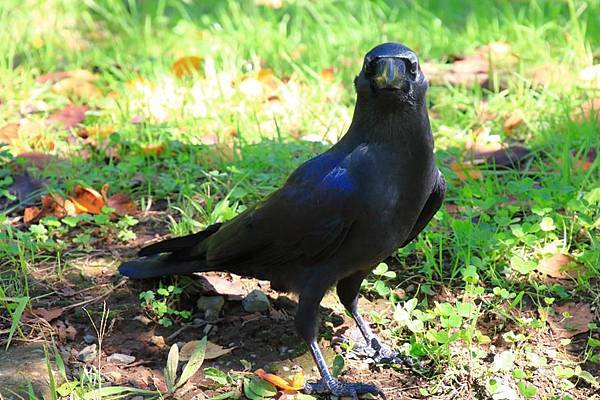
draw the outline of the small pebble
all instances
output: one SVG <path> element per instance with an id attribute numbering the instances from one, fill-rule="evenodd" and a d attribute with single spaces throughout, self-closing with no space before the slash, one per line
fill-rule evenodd
<path id="1" fill-rule="evenodd" d="M 243 309 L 247 312 L 263 312 L 269 310 L 270 304 L 268 297 L 261 290 L 256 289 L 252 291 L 243 299 L 242 303 Z"/>
<path id="2" fill-rule="evenodd" d="M 77 360 L 87 363 L 93 361 L 96 357 L 97 355 L 96 344 L 92 344 L 92 345 L 87 346 L 80 351 L 77 355 Z"/>
<path id="3" fill-rule="evenodd" d="M 83 339 L 86 344 L 92 344 L 96 342 L 96 337 L 92 335 L 84 335 Z"/>
<path id="4" fill-rule="evenodd" d="M 214 321 L 218 319 L 220 311 L 221 311 L 225 303 L 225 299 L 221 296 L 201 296 L 197 301 L 197 306 L 198 310 L 204 312 L 204 316 L 207 321 Z"/>
<path id="5" fill-rule="evenodd" d="M 119 353 L 114 353 L 108 357 L 107 360 L 109 363 L 127 365 L 132 363 L 137 359 L 133 356 L 127 355 Z"/>

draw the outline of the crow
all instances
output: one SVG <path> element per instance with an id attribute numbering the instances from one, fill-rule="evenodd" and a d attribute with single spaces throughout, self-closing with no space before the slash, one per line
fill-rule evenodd
<path id="1" fill-rule="evenodd" d="M 444 177 L 435 165 L 432 136 L 425 99 L 428 83 L 420 68 L 417 55 L 400 43 L 385 43 L 375 47 L 365 55 L 363 67 L 354 82 L 357 98 L 352 122 L 346 134 L 330 149 L 304 163 L 291 174 L 283 186 L 266 197 L 263 201 L 229 221 L 211 225 L 201 232 L 152 244 L 140 250 L 138 259 L 123 263 L 119 268 L 120 274 L 137 279 L 209 271 L 223 271 L 270 281 L 274 290 L 295 293 L 299 296 L 295 324 L 298 333 L 308 346 L 321 375 L 320 381 L 306 384 L 305 392 L 357 397 L 365 393 L 384 395 L 377 386 L 363 383 L 342 383 L 332 376 L 317 344 L 319 305 L 327 290 L 335 285 L 339 299 L 355 320 L 374 359 L 378 361 L 398 360 L 401 356 L 379 341 L 358 311 L 357 305 L 361 282 L 377 264 L 414 239 L 425 227 L 440 207 L 446 190 Z"/>

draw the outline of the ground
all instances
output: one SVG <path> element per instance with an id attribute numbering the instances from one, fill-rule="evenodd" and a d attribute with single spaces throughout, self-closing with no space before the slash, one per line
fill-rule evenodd
<path id="1" fill-rule="evenodd" d="M 214 222 L 229 220 L 276 189 L 297 165 L 329 147 L 345 132 L 352 118 L 354 95 L 352 80 L 361 67 L 363 54 L 378 43 L 399 40 L 415 50 L 429 82 L 428 102 L 438 164 L 449 184 L 444 206 L 420 237 L 379 265 L 364 282 L 360 306 L 375 331 L 393 347 L 423 363 L 418 369 L 378 365 L 357 357 L 340 338 L 358 338 L 356 328 L 332 292 L 321 303 L 321 345 L 341 380 L 377 383 L 389 399 L 597 399 L 600 375 L 600 178 L 597 151 L 600 123 L 600 1 L 533 1 L 310 2 L 301 0 L 225 2 L 77 0 L 3 1 L 0 7 L 0 283 L 0 394 L 5 398 L 112 398 L 123 394 L 148 398 L 309 398 L 257 378 L 260 368 L 284 378 L 302 370 L 306 379 L 318 378 L 308 350 L 294 331 L 295 297 L 272 291 L 267 283 L 220 273 L 139 282 L 120 277 L 116 268 L 149 241 L 196 232 Z M 206 361 L 176 391 L 168 385 L 173 364 L 181 377 L 186 361 L 174 362 L 174 344 L 185 358 L 204 335 L 209 339 Z M 269 310 L 244 312 L 242 298 L 256 288 L 269 295 Z M 211 319 L 197 307 L 198 298 L 223 295 L 224 307 Z M 127 366 L 113 361 L 114 353 L 135 356 Z"/>

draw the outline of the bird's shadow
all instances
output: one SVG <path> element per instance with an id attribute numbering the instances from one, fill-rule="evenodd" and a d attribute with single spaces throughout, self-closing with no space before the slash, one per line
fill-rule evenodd
<path id="1" fill-rule="evenodd" d="M 152 328 L 151 335 L 160 336 L 166 339 L 168 347 L 174 343 L 183 343 L 199 339 L 207 333 L 208 340 L 232 351 L 207 362 L 206 366 L 212 366 L 226 370 L 245 370 L 251 365 L 252 370 L 262 368 L 275 372 L 283 372 L 295 366 L 300 366 L 306 371 L 311 370 L 314 364 L 307 346 L 296 332 L 294 317 L 298 303 L 293 295 L 276 293 L 268 288 L 263 281 L 241 278 L 247 290 L 259 289 L 268 295 L 270 303 L 269 311 L 251 313 L 244 310 L 242 304 L 243 295 L 239 293 L 239 287 L 232 290 L 221 284 L 214 286 L 214 276 L 222 273 L 209 273 L 214 275 L 209 279 L 201 273 L 183 277 L 167 277 L 160 280 L 130 281 L 128 286 L 132 294 L 154 289 L 161 285 L 173 284 L 185 287 L 178 308 L 182 309 L 193 310 L 192 322 L 167 328 L 160 327 Z M 343 314 L 326 306 L 320 306 L 320 330 L 321 346 L 327 360 L 331 361 L 335 354 L 330 344 L 335 331 L 342 328 L 346 320 Z M 204 313 L 197 310 L 196 301 L 203 296 L 223 296 L 226 300 L 218 319 L 211 321 L 204 321 Z M 117 325 L 111 339 L 107 340 L 106 348 L 110 351 L 119 352 L 136 340 L 123 340 L 123 336 L 117 333 L 121 328 Z M 148 342 L 148 327 L 142 329 L 132 328 L 130 321 L 122 320 L 121 324 L 127 326 L 130 336 L 138 329 L 139 335 L 137 343 Z M 153 363 L 157 367 L 164 365 L 164 360 L 155 353 Z M 183 330 L 173 338 L 174 333 L 189 324 L 189 328 Z M 162 350 L 164 358 L 167 349 Z"/>

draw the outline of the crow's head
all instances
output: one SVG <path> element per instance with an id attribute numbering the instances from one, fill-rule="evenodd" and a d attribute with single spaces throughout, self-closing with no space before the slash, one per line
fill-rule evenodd
<path id="1" fill-rule="evenodd" d="M 385 43 L 375 47 L 365 55 L 363 68 L 355 80 L 356 91 L 359 96 L 372 97 L 392 106 L 402 103 L 414 104 L 423 100 L 428 86 L 427 81 L 420 68 L 416 54 L 404 45 L 397 43 Z"/>

